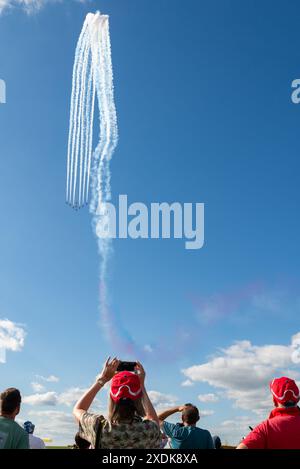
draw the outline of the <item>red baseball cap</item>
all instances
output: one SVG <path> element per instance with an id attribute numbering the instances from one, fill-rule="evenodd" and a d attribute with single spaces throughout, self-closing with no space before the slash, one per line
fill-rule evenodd
<path id="1" fill-rule="evenodd" d="M 122 399 L 126 398 L 130 399 L 135 400 L 142 396 L 142 391 L 139 376 L 133 372 L 127 371 L 123 371 L 116 374 L 112 379 L 110 393 L 111 398 L 116 402 L 118 402 Z"/>
<path id="2" fill-rule="evenodd" d="M 270 385 L 270 389 L 272 394 L 275 401 L 281 404 L 291 401 L 297 403 L 300 398 L 299 389 L 294 380 L 286 377 L 282 377 L 273 379 Z"/>

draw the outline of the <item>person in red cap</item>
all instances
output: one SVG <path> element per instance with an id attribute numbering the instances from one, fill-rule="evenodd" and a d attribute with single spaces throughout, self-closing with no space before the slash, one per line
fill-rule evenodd
<path id="1" fill-rule="evenodd" d="M 95 383 L 91 387 L 77 402 L 73 410 L 73 414 L 79 423 L 79 436 L 91 443 L 92 448 L 117 449 L 153 449 L 160 448 L 161 436 L 158 417 L 146 391 L 145 384 L 145 372 L 141 363 L 136 362 L 135 371 L 125 371 L 117 372 L 120 361 L 116 358 L 110 360 L 109 356 Z M 109 399 L 108 418 L 98 414 L 89 413 L 88 410 L 97 394 L 110 380 L 111 382 Z"/>
<path id="2" fill-rule="evenodd" d="M 294 380 L 286 377 L 282 377 L 271 380 L 270 389 L 272 394 L 275 407 L 271 412 L 268 419 L 259 424 L 238 446 L 237 449 L 300 449 L 300 410 L 297 405 L 300 399 L 299 390 Z"/>

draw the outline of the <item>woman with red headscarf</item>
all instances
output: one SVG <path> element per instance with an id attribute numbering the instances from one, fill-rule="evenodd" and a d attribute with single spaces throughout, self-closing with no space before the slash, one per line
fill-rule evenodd
<path id="1" fill-rule="evenodd" d="M 117 372 L 120 361 L 116 358 L 110 360 L 110 356 L 105 363 L 102 371 L 92 386 L 77 402 L 73 410 L 74 415 L 79 424 L 79 432 L 81 437 L 90 442 L 93 448 L 118 449 L 154 449 L 160 447 L 161 435 L 158 417 L 145 389 L 145 372 L 143 366 L 137 361 L 134 371 L 125 371 Z M 111 380 L 109 398 L 108 417 L 87 412 L 98 392 Z"/>

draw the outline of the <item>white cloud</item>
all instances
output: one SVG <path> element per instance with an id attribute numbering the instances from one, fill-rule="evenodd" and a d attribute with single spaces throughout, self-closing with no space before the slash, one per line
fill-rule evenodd
<path id="1" fill-rule="evenodd" d="M 207 417 L 213 415 L 215 412 L 212 410 L 199 410 L 200 416 L 201 417 Z"/>
<path id="2" fill-rule="evenodd" d="M 236 418 L 230 419 L 225 420 L 218 424 L 215 428 L 211 428 L 212 433 L 219 435 L 223 444 L 228 444 L 236 446 L 240 443 L 243 437 L 247 436 L 250 431 L 249 425 L 253 428 L 259 423 L 259 419 L 257 416 L 255 419 L 252 417 L 242 415 L 244 416 L 237 416 Z"/>
<path id="3" fill-rule="evenodd" d="M 73 406 L 78 400 L 86 391 L 86 389 L 82 389 L 77 387 L 73 387 L 64 392 L 60 393 L 58 397 L 58 402 L 59 404 L 63 404 L 69 406 Z"/>
<path id="4" fill-rule="evenodd" d="M 184 381 L 181 383 L 181 386 L 185 387 L 189 387 L 194 385 L 194 383 L 190 380 L 189 379 Z"/>
<path id="5" fill-rule="evenodd" d="M 0 322 L 0 363 L 6 363 L 6 351 L 21 351 L 24 345 L 26 334 L 24 326 L 13 322 L 7 319 L 1 319 Z"/>
<path id="6" fill-rule="evenodd" d="M 219 399 L 217 395 L 213 393 L 209 393 L 205 394 L 202 394 L 198 395 L 198 398 L 200 402 L 205 402 L 203 403 L 210 402 L 217 402 Z"/>
<path id="7" fill-rule="evenodd" d="M 34 392 L 38 393 L 41 392 L 45 390 L 45 386 L 41 384 L 36 382 L 32 382 L 31 385 L 32 388 Z"/>
<path id="8" fill-rule="evenodd" d="M 162 408 L 173 407 L 175 406 L 178 400 L 179 399 L 175 396 L 170 394 L 164 394 L 160 392 L 156 391 L 149 391 L 148 394 L 151 401 L 154 407 L 158 408 Z"/>
<path id="9" fill-rule="evenodd" d="M 78 426 L 76 423 L 74 418 L 70 412 L 66 412 L 55 410 L 49 410 L 39 411 L 33 410 L 28 412 L 28 417 L 35 425 L 35 435 L 42 438 L 49 438 L 53 441 L 49 445 L 72 445 L 74 442 L 74 436 L 78 430 Z"/>
<path id="10" fill-rule="evenodd" d="M 293 363 L 298 364 L 300 363 L 300 332 L 292 336 L 292 350 L 293 348 L 292 355 L 292 359 Z"/>
<path id="11" fill-rule="evenodd" d="M 48 391 L 43 393 L 37 392 L 34 394 L 26 396 L 22 399 L 24 403 L 32 406 L 48 406 L 65 405 L 69 407 L 74 405 L 79 398 L 86 392 L 86 389 L 76 387 L 72 387 L 60 393 L 52 391 Z M 38 383 L 31 383 L 32 387 L 33 387 L 38 391 L 43 390 L 39 387 L 42 386 L 43 389 L 45 388 Z M 102 409 L 99 399 L 95 399 L 94 405 Z"/>
<path id="12" fill-rule="evenodd" d="M 59 381 L 59 378 L 54 375 L 49 375 L 51 376 L 45 377 L 40 375 L 36 375 L 36 378 L 46 382 L 54 383 Z"/>
<path id="13" fill-rule="evenodd" d="M 55 406 L 58 402 L 58 397 L 56 392 L 52 392 L 41 393 L 37 393 L 32 395 L 26 396 L 23 399 L 23 403 L 27 404 L 32 406 L 45 405 Z"/>
<path id="14" fill-rule="evenodd" d="M 250 341 L 245 340 L 236 342 L 226 349 L 221 350 L 219 354 L 213 357 L 207 362 L 199 365 L 195 365 L 182 370 L 184 375 L 190 380 L 194 381 L 205 382 L 216 388 L 220 388 L 224 390 L 224 397 L 233 400 L 237 407 L 253 411 L 259 414 L 266 415 L 272 405 L 272 401 L 269 390 L 269 383 L 273 377 L 287 374 L 288 368 L 293 366 L 292 357 L 292 345 L 268 345 L 258 346 L 252 345 Z"/>
<path id="15" fill-rule="evenodd" d="M 6 10 L 10 10 L 16 8 L 20 8 L 27 12 L 26 13 L 30 14 L 40 10 L 42 8 L 47 4 L 50 3 L 59 3 L 63 1 L 64 0 L 0 0 L 0 13 L 1 13 Z M 84 3 L 89 1 L 91 0 L 72 0 L 77 2 L 78 3 Z"/>

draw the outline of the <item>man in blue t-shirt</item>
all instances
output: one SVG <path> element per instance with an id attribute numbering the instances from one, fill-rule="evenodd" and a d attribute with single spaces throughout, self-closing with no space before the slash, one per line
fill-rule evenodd
<path id="1" fill-rule="evenodd" d="M 214 449 L 214 444 L 210 432 L 206 430 L 197 427 L 196 425 L 200 418 L 198 408 L 190 404 L 186 404 L 183 406 L 175 407 L 158 414 L 161 428 L 165 435 L 167 435 L 170 439 L 170 445 L 172 449 Z M 182 412 L 182 423 L 173 424 L 165 421 L 169 416 L 177 412 Z"/>

